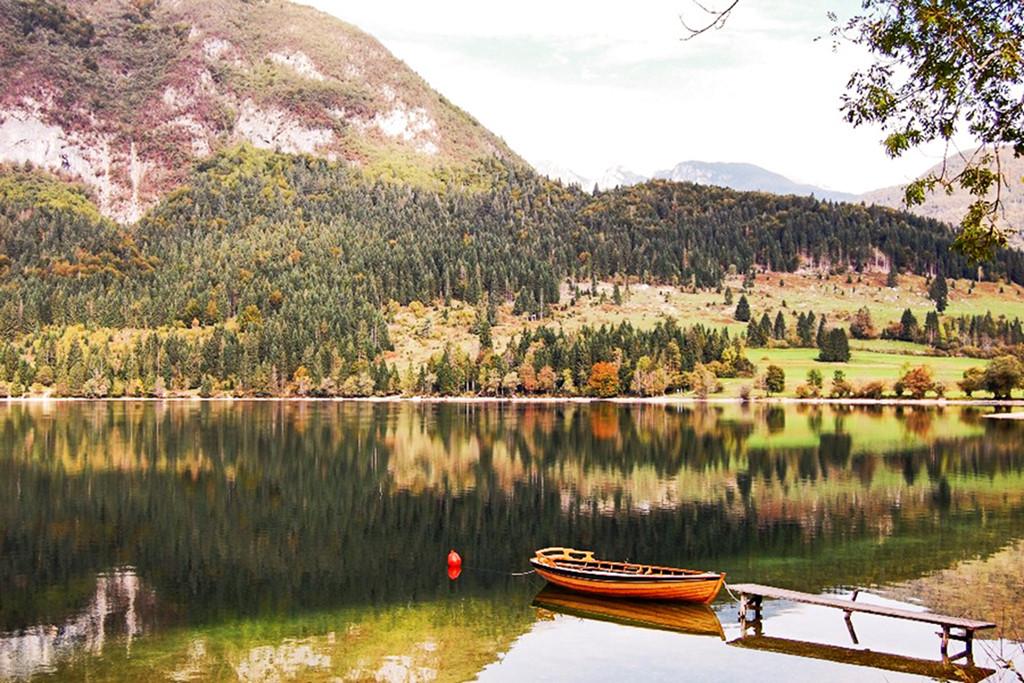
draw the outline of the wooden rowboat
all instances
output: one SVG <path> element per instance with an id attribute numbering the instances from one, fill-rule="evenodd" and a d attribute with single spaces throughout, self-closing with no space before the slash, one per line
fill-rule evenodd
<path id="1" fill-rule="evenodd" d="M 725 581 L 725 574 L 651 565 L 595 559 L 593 552 L 561 547 L 549 547 L 537 551 L 529 561 L 538 574 L 550 583 L 583 593 L 622 598 L 678 601 L 707 604 L 715 599 Z"/>

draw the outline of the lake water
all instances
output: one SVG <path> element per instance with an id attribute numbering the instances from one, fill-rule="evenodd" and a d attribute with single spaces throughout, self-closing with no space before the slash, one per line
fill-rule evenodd
<path id="1" fill-rule="evenodd" d="M 535 548 L 559 544 L 594 549 L 600 556 L 729 572 L 730 583 L 752 581 L 817 593 L 863 591 L 857 599 L 994 620 L 1001 628 L 975 644 L 976 664 L 998 670 L 1002 658 L 1024 665 L 1020 603 L 1024 589 L 1024 424 L 983 419 L 986 408 L 860 408 L 817 406 L 681 406 L 594 404 L 403 404 L 199 401 L 0 403 L 0 680 L 51 676 L 64 680 L 614 680 L 918 680 L 914 660 L 906 673 L 847 663 L 865 650 L 938 661 L 935 626 L 855 614 L 850 634 L 840 611 L 768 601 L 759 639 L 741 641 L 736 605 L 724 591 L 711 610 L 651 608 L 579 602 L 544 587 L 536 576 L 518 576 Z M 445 574 L 448 549 L 460 550 L 467 566 L 455 582 Z M 799 654 L 779 654 L 754 646 L 795 642 Z"/>

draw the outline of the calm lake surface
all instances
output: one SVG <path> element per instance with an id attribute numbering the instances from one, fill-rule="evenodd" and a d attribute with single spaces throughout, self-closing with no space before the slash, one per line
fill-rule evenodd
<path id="1" fill-rule="evenodd" d="M 799 680 L 919 680 L 919 675 L 826 660 L 866 649 L 938 661 L 935 626 L 855 614 L 856 644 L 838 610 L 767 602 L 762 635 L 805 643 L 799 656 L 740 646 L 736 605 L 724 591 L 712 609 L 652 610 L 578 601 L 550 590 L 535 576 L 516 576 L 536 547 L 563 545 L 594 549 L 600 556 L 727 571 L 731 583 L 751 581 L 816 593 L 861 591 L 860 600 L 995 620 L 1001 629 L 975 644 L 976 664 L 998 670 L 1000 657 L 1024 663 L 1020 601 L 1024 590 L 1024 423 L 983 419 L 987 408 L 860 408 L 817 406 L 502 405 L 196 401 L 0 403 L 0 679 L 123 680 Z M 445 574 L 448 548 L 459 549 L 467 566 L 455 582 Z"/>

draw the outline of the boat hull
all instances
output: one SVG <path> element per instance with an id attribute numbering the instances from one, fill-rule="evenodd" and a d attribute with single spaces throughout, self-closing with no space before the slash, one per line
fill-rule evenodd
<path id="1" fill-rule="evenodd" d="M 724 583 L 725 575 L 721 574 L 713 578 L 696 578 L 682 577 L 678 578 L 645 580 L 640 577 L 627 579 L 597 578 L 554 568 L 546 567 L 537 562 L 533 562 L 536 573 L 550 583 L 574 591 L 591 595 L 619 598 L 650 600 L 678 601 L 701 604 L 713 603 Z"/>

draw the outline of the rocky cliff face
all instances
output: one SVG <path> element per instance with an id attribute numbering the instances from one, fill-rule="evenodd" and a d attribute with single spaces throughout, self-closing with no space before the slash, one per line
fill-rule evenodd
<path id="1" fill-rule="evenodd" d="M 93 189 L 102 212 L 124 223 L 135 220 L 160 197 L 179 186 L 195 161 L 241 141 L 282 152 L 311 154 L 358 165 L 371 174 L 429 183 L 436 169 L 457 169 L 485 157 L 516 158 L 503 142 L 447 101 L 369 35 L 318 11 L 279 0 L 245 2 L 241 0 L 102 0 L 98 1 L 0 0 L 0 161 L 30 163 L 83 182 Z"/>

